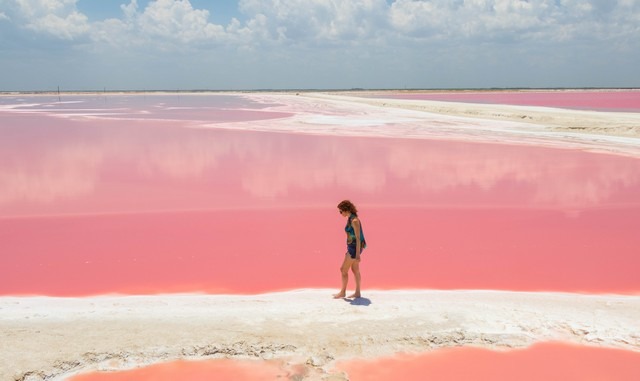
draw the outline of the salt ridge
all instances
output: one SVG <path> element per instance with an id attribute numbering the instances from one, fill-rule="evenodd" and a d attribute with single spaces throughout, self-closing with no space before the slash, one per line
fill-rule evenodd
<path id="1" fill-rule="evenodd" d="M 330 374 L 336 362 L 357 358 L 374 358 L 401 353 L 415 353 L 442 348 L 466 345 L 496 349 L 522 348 L 538 342 L 556 341 L 640 351 L 640 337 L 637 323 L 640 319 L 640 296 L 490 291 L 447 291 L 425 290 L 367 291 L 361 299 L 332 299 L 329 289 L 307 289 L 256 295 L 209 295 L 103 296 L 82 298 L 28 297 L 0 297 L 0 334 L 4 338 L 0 344 L 0 379 L 27 380 L 62 380 L 75 373 L 96 370 L 123 370 L 154 363 L 183 359 L 233 358 L 238 359 L 279 359 L 290 364 L 312 367 L 315 373 Z M 46 352 L 41 348 L 57 348 Z"/>

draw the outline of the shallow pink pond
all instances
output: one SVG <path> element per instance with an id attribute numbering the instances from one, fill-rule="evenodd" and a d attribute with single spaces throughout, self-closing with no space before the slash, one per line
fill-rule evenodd
<path id="1" fill-rule="evenodd" d="M 476 348 L 457 348 L 440 350 L 420 355 L 406 355 L 374 361 L 357 360 L 340 364 L 338 368 L 347 372 L 351 381 L 387 381 L 394 380 L 417 381 L 421 380 L 448 381 L 475 381 L 479 380 L 508 381 L 516 380 L 521 381 L 568 380 L 593 381 L 632 381 L 640 378 L 640 353 L 613 349 L 586 347 L 557 343 L 541 343 L 526 349 L 503 351 L 494 351 Z"/>
<path id="2" fill-rule="evenodd" d="M 541 343 L 529 348 L 505 351 L 495 351 L 470 347 L 445 349 L 414 355 L 403 355 L 375 360 L 355 360 L 337 363 L 336 372 L 346 372 L 352 381 L 432 380 L 437 381 L 475 381 L 479 380 L 508 381 L 578 380 L 583 381 L 634 381 L 640 378 L 640 353 L 614 349 L 587 347 L 556 343 Z M 186 380 L 190 381 L 209 380 L 271 380 L 288 378 L 304 372 L 278 370 L 277 364 L 266 362 L 231 361 L 226 359 L 193 362 L 181 361 L 151 366 L 134 370 L 110 373 L 98 372 L 74 377 L 69 381 L 131 381 Z"/>
<path id="3" fill-rule="evenodd" d="M 500 104 L 530 106 L 552 107 L 604 111 L 629 112 L 640 112 L 640 91 L 634 90 L 622 90 L 566 91 L 463 91 L 433 92 L 398 94 L 386 94 L 378 97 L 383 98 L 461 102 Z"/>
<path id="4" fill-rule="evenodd" d="M 0 112 L 0 280 L 0 295 L 84 295 L 110 293 L 221 292 L 230 293 L 255 293 L 298 288 L 338 286 L 338 270 L 344 254 L 344 220 L 337 213 L 336 204 L 346 197 L 358 204 L 369 245 L 362 258 L 364 288 L 500 289 L 505 290 L 638 293 L 640 202 L 640 160 L 626 157 L 547 148 L 410 139 L 344 137 L 188 128 L 190 121 L 103 118 L 79 119 L 37 113 Z"/>
<path id="5" fill-rule="evenodd" d="M 68 381 L 172 381 L 176 380 L 189 381 L 225 381 L 229 380 L 240 381 L 268 380 L 287 379 L 288 373 L 280 369 L 280 364 L 275 362 L 259 361 L 244 361 L 224 359 L 206 361 L 179 361 L 154 365 L 128 371 L 105 373 L 96 372 L 73 377 Z"/>

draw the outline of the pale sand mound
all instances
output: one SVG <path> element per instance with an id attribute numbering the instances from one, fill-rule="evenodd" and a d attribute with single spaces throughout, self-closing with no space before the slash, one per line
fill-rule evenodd
<path id="1" fill-rule="evenodd" d="M 112 296 L 86 298 L 0 297 L 0 380 L 59 380 L 77 372 L 95 369 L 124 369 L 151 363 L 176 359 L 233 358 L 281 359 L 289 368 L 301 363 L 308 368 L 308 379 L 324 379 L 330 376 L 335 361 L 353 358 L 370 358 L 402 352 L 417 352 L 443 347 L 470 345 L 492 348 L 523 347 L 538 341 L 561 340 L 581 344 L 614 347 L 640 351 L 640 296 L 594 295 L 484 291 L 371 291 L 355 301 L 331 299 L 331 290 L 302 290 L 280 293 L 246 296 L 196 295 Z"/>
<path id="2" fill-rule="evenodd" d="M 469 141 L 508 144 L 519 144 L 576 149 L 640 157 L 640 113 L 599 112 L 538 107 L 408 100 L 381 99 L 350 96 L 346 93 L 325 93 L 309 92 L 296 95 L 279 93 L 248 93 L 242 95 L 265 105 L 264 111 L 292 113 L 292 117 L 248 122 L 203 123 L 198 127 L 328 135 L 415 138 Z"/>
<path id="3" fill-rule="evenodd" d="M 640 137 L 640 113 L 610 112 L 543 107 L 494 104 L 484 104 L 460 102 L 379 98 L 367 98 L 354 93 L 345 92 L 330 94 L 331 98 L 340 99 L 382 107 L 398 108 L 467 117 L 523 122 L 544 125 L 556 131 L 581 132 L 617 136 Z M 368 94 L 384 96 L 385 92 Z"/>

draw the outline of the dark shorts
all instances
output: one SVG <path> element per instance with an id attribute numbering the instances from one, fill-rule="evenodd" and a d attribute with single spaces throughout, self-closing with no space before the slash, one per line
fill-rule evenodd
<path id="1" fill-rule="evenodd" d="M 353 259 L 357 258 L 356 257 L 356 245 L 347 245 L 347 252 L 351 257 Z M 363 250 L 361 247 L 361 255 Z"/>

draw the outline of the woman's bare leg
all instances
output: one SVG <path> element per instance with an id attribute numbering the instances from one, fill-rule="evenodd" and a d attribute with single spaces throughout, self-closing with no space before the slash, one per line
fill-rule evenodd
<path id="1" fill-rule="evenodd" d="M 333 294 L 334 298 L 344 298 L 346 295 L 346 290 L 348 282 L 348 274 L 349 270 L 352 266 L 352 264 L 355 260 L 351 258 L 349 254 L 345 254 L 345 258 L 342 265 L 340 269 L 341 273 L 342 281 L 342 288 L 338 294 Z"/>
<path id="2" fill-rule="evenodd" d="M 350 295 L 349 298 L 360 298 L 361 296 L 361 275 L 359 267 L 359 261 L 353 260 L 351 267 L 352 272 L 353 272 L 356 284 L 356 288 L 354 294 Z"/>

